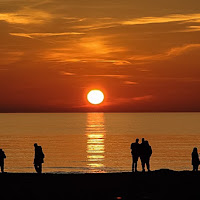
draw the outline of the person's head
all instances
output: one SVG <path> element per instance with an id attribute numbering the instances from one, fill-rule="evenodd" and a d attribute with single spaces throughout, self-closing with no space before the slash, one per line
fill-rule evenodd
<path id="1" fill-rule="evenodd" d="M 137 143 L 139 143 L 139 139 L 137 137 L 136 142 Z"/>
<path id="2" fill-rule="evenodd" d="M 3 150 L 1 149 L 0 149 L 1 152 Z"/>
<path id="3" fill-rule="evenodd" d="M 193 152 L 197 152 L 197 148 L 195 146 L 193 149 Z"/>
<path id="4" fill-rule="evenodd" d="M 34 147 L 37 147 L 39 145 L 36 143 L 34 143 Z"/>
<path id="5" fill-rule="evenodd" d="M 142 143 L 144 143 L 145 139 L 143 137 L 142 139 Z"/>

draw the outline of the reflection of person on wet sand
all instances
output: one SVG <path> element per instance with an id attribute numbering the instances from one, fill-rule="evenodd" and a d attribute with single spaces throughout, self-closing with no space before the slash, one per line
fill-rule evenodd
<path id="1" fill-rule="evenodd" d="M 194 147 L 192 154 L 192 159 L 193 171 L 198 171 L 199 161 L 199 157 L 198 152 L 196 147 Z"/>
<path id="2" fill-rule="evenodd" d="M 42 163 L 44 163 L 44 156 L 45 158 L 43 151 L 42 152 L 42 147 L 37 145 L 37 143 L 34 144 L 35 149 L 35 153 L 34 164 L 35 169 L 37 173 L 42 173 Z"/>
<path id="3" fill-rule="evenodd" d="M 0 151 L 0 160 L 1 172 L 4 173 L 4 160 L 6 157 L 6 156 L 3 150 L 1 148 Z"/>
<path id="4" fill-rule="evenodd" d="M 136 139 L 136 142 L 131 144 L 131 152 L 133 161 L 132 166 L 132 172 L 135 172 L 133 171 L 137 172 L 137 165 L 138 159 L 140 154 L 139 149 L 140 148 L 139 139 Z"/>

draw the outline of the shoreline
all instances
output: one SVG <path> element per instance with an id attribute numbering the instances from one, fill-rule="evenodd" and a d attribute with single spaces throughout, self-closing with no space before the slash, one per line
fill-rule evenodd
<path id="1" fill-rule="evenodd" d="M 200 198 L 199 188 L 198 183 L 200 179 L 200 172 L 186 171 L 175 171 L 167 169 L 162 169 L 149 172 L 140 172 L 134 173 L 130 172 L 114 173 L 97 173 L 75 174 L 64 174 L 46 173 L 42 174 L 30 173 L 10 173 L 0 174 L 0 187 L 2 192 L 1 197 L 5 197 L 2 199 L 49 199 L 47 198 L 56 199 L 76 199 L 97 200 L 104 199 L 102 200 L 113 199 L 160 199 L 195 199 Z"/>
<path id="2" fill-rule="evenodd" d="M 140 170 L 139 170 L 136 172 L 129 171 L 125 171 L 107 172 L 103 171 L 91 172 L 71 172 L 57 171 L 44 172 L 40 175 L 47 175 L 51 174 L 60 175 L 80 175 L 97 174 L 129 174 L 139 174 L 162 173 L 168 173 L 166 172 L 173 173 L 186 173 L 193 172 L 191 168 L 191 170 L 174 170 L 165 168 L 161 168 L 163 169 L 151 170 L 149 173 L 147 170 L 144 172 L 143 172 Z M 0 176 L 4 174 L 19 174 L 23 175 L 28 174 L 38 174 L 35 171 L 31 172 L 18 172 L 6 171 L 6 169 L 4 173 L 1 173 L 0 171 Z M 200 168 L 199 171 L 197 173 L 199 172 L 200 174 Z"/>

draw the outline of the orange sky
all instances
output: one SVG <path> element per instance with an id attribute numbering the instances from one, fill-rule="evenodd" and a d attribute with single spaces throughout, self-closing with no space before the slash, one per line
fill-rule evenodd
<path id="1" fill-rule="evenodd" d="M 83 1 L 79 0 L 0 0 L 0 112 L 81 112 L 86 111 L 129 112 L 140 111 L 144 112 L 153 111 L 200 111 L 200 1 L 194 0 L 170 0 L 166 1 L 156 0 L 149 1 L 143 0 L 115 0 L 111 1 L 105 0 L 98 1 L 92 0 Z M 105 94 L 104 103 L 100 106 L 90 106 L 86 99 L 87 92 L 94 88 L 100 88 Z"/>

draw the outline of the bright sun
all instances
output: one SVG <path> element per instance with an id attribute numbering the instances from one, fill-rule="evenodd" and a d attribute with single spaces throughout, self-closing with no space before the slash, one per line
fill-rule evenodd
<path id="1" fill-rule="evenodd" d="M 88 101 L 92 104 L 98 104 L 102 103 L 104 99 L 104 95 L 102 91 L 98 90 L 91 90 L 87 95 L 87 97 Z"/>

